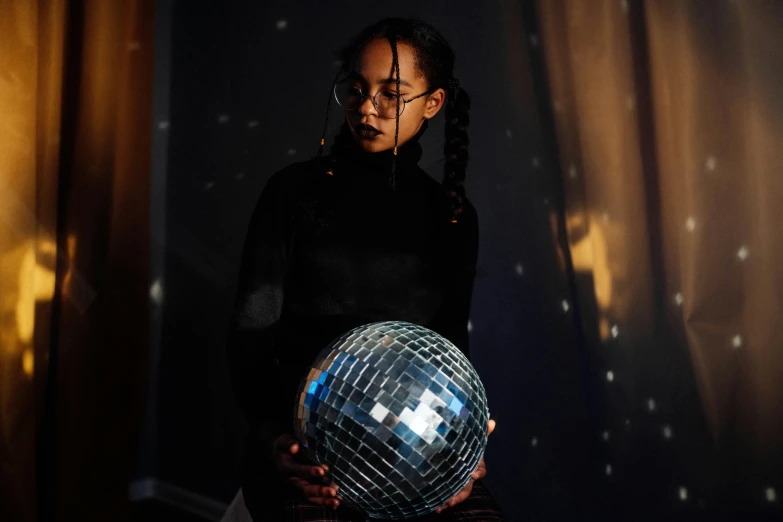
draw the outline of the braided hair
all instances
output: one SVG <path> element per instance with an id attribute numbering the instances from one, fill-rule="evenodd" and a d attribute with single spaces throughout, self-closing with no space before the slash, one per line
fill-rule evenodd
<path id="1" fill-rule="evenodd" d="M 470 99 L 466 91 L 460 87 L 459 82 L 453 75 L 455 60 L 454 53 L 442 35 L 431 26 L 418 20 L 412 19 L 389 18 L 380 21 L 362 30 L 341 51 L 339 55 L 341 66 L 332 84 L 332 89 L 352 68 L 356 59 L 367 44 L 373 39 L 384 38 L 388 40 L 392 48 L 394 70 L 398 93 L 400 89 L 400 74 L 397 45 L 402 42 L 410 46 L 416 59 L 416 66 L 426 79 L 428 93 L 442 87 L 446 92 L 444 153 L 445 157 L 442 186 L 452 203 L 452 222 L 456 223 L 463 210 L 465 195 L 464 182 L 468 158 L 468 134 Z M 347 124 L 343 124 L 330 150 L 330 160 L 325 169 L 329 175 L 333 175 L 336 167 L 345 157 L 352 138 Z M 391 187 L 395 188 L 396 159 L 399 133 L 399 109 L 396 120 L 394 154 L 391 167 Z M 322 157 L 332 98 L 330 90 L 322 136 L 317 156 L 319 163 Z M 398 107 L 402 101 L 397 98 Z"/>

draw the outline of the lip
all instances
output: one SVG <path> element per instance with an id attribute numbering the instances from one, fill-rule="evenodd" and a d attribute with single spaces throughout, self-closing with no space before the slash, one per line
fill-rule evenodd
<path id="1" fill-rule="evenodd" d="M 354 128 L 358 136 L 364 139 L 372 139 L 382 134 L 379 130 L 370 125 L 366 124 L 359 124 Z"/>

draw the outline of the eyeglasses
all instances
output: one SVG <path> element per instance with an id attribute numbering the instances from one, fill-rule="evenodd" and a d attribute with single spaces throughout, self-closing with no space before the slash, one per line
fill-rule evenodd
<path id="1" fill-rule="evenodd" d="M 339 105 L 346 110 L 357 110 L 366 98 L 370 98 L 379 116 L 388 119 L 393 119 L 402 114 L 407 103 L 426 95 L 430 94 L 430 91 L 418 95 L 406 100 L 395 91 L 387 90 L 382 90 L 378 92 L 373 96 L 365 95 L 360 88 L 354 86 L 352 81 L 347 80 L 336 84 L 334 88 L 334 92 L 335 98 Z M 399 114 L 397 112 L 399 105 Z"/>

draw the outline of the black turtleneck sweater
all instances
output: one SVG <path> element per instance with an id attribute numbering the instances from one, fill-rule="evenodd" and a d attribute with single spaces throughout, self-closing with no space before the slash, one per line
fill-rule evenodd
<path id="1" fill-rule="evenodd" d="M 325 172 L 330 157 L 294 164 L 272 175 L 258 200 L 246 236 L 236 304 L 228 345 L 235 395 L 251 426 L 244 459 L 243 488 L 251 512 L 260 509 L 261 488 L 271 494 L 277 480 L 271 479 L 265 442 L 257 433 L 273 425 L 272 434 L 292 432 L 295 395 L 300 382 L 319 351 L 338 336 L 355 327 L 376 321 L 397 320 L 419 324 L 440 333 L 468 355 L 467 325 L 478 249 L 478 226 L 475 208 L 466 200 L 458 224 L 451 223 L 451 203 L 442 186 L 416 165 L 422 154 L 417 137 L 398 149 L 395 190 L 390 189 L 391 151 L 367 154 L 354 144 L 335 167 L 333 176 Z"/>

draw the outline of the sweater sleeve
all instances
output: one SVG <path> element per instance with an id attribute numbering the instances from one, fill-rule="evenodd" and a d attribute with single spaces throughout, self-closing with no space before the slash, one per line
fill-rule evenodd
<path id="1" fill-rule="evenodd" d="M 286 199 L 283 187 L 284 170 L 271 177 L 256 204 L 247 230 L 241 262 L 236 300 L 231 322 L 227 345 L 227 352 L 233 388 L 237 402 L 247 419 L 253 432 L 266 431 L 278 434 L 289 430 L 278 420 L 285 418 L 290 405 L 274 400 L 276 390 L 280 390 L 275 369 L 277 362 L 277 334 L 280 324 L 287 267 L 287 224 Z"/>
<path id="2" fill-rule="evenodd" d="M 430 328 L 448 339 L 470 359 L 468 324 L 470 313 L 478 255 L 478 216 L 472 204 L 466 200 L 463 212 L 457 224 L 447 223 L 446 241 L 442 282 L 442 304 L 432 321 Z"/>

